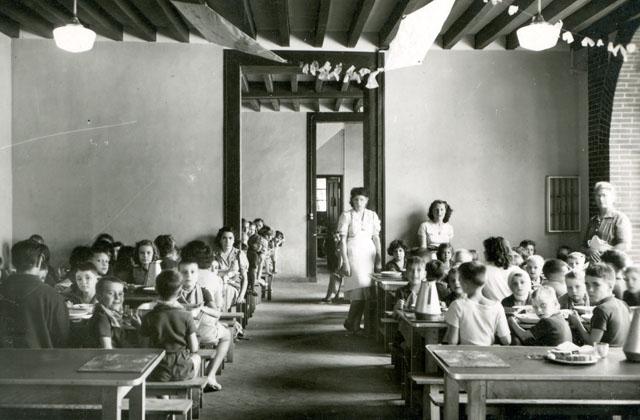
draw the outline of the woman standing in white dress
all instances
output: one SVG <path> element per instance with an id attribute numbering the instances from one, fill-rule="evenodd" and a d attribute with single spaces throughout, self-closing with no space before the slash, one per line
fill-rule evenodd
<path id="1" fill-rule="evenodd" d="M 366 209 L 368 201 L 368 194 L 364 188 L 352 188 L 350 202 L 352 209 L 341 214 L 338 224 L 338 233 L 340 234 L 342 258 L 344 263 L 342 269 L 345 276 L 343 289 L 345 293 L 345 297 L 351 301 L 349 313 L 344 325 L 347 330 L 355 333 L 359 331 L 361 321 L 366 305 L 366 301 L 369 297 L 369 289 L 371 285 L 371 274 L 375 271 L 381 271 L 381 248 L 379 236 L 381 225 L 378 215 L 373 211 Z"/>

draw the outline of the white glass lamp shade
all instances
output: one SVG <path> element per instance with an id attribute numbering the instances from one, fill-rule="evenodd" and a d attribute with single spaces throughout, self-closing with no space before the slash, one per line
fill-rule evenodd
<path id="1" fill-rule="evenodd" d="M 96 38 L 96 33 L 93 31 L 81 25 L 78 21 L 73 21 L 75 22 L 54 29 L 53 34 L 56 45 L 63 50 L 74 53 L 78 53 L 91 50 Z"/>
<path id="2" fill-rule="evenodd" d="M 542 16 L 538 15 L 530 24 L 517 30 L 517 36 L 520 46 L 526 49 L 536 51 L 542 51 L 554 47 L 557 43 L 563 23 L 560 21 L 553 25 L 550 24 L 542 19 Z"/>

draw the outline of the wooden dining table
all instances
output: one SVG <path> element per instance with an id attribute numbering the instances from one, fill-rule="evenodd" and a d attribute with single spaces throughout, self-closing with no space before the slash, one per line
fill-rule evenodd
<path id="1" fill-rule="evenodd" d="M 126 396 L 129 400 L 129 419 L 141 420 L 145 419 L 145 380 L 165 355 L 164 350 L 154 349 L 121 349 L 113 350 L 91 349 L 0 349 L 0 405 L 5 407 L 70 408 L 81 406 L 102 406 L 102 420 L 120 420 L 123 400 Z M 95 357 L 107 354 L 122 355 L 122 357 L 135 359 L 140 358 L 148 359 L 145 366 L 136 371 L 128 372 L 103 370 L 87 372 L 78 370 Z"/>
<path id="2" fill-rule="evenodd" d="M 505 346 L 461 346 L 427 345 L 427 350 L 444 372 L 444 386 L 445 390 L 444 413 L 445 419 L 459 419 L 459 390 L 466 389 L 468 402 L 467 413 L 469 419 L 486 419 L 486 400 L 521 400 L 523 404 L 531 403 L 542 404 L 574 403 L 578 405 L 595 403 L 605 405 L 629 403 L 633 405 L 640 404 L 640 364 L 627 361 L 621 348 L 611 348 L 607 356 L 590 365 L 567 365 L 543 359 L 550 347 Z M 473 360 L 466 367 L 450 366 L 442 358 L 447 355 L 457 351 L 467 352 L 478 351 L 491 357 L 495 356 L 505 363 L 505 367 L 482 367 L 472 366 Z"/>

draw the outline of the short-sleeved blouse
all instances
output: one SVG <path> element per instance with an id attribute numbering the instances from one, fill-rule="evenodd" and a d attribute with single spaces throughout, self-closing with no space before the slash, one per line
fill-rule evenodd
<path id="1" fill-rule="evenodd" d="M 443 243 L 450 243 L 454 235 L 454 230 L 452 225 L 448 223 L 437 224 L 431 221 L 425 221 L 420 226 L 418 230 L 418 238 L 426 237 L 427 241 L 427 246 L 431 246 L 436 247 Z"/>
<path id="2" fill-rule="evenodd" d="M 214 258 L 219 264 L 219 271 L 238 272 L 242 272 L 247 270 L 249 265 L 247 258 L 244 252 L 234 247 L 226 259 L 221 250 L 216 250 L 214 253 Z"/>
<path id="3" fill-rule="evenodd" d="M 339 219 L 337 231 L 340 235 L 344 235 L 348 238 L 352 238 L 360 234 L 365 233 L 371 236 L 375 236 L 379 235 L 381 228 L 381 223 L 377 214 L 373 211 L 365 208 L 363 214 L 359 215 L 352 209 L 342 213 Z"/>

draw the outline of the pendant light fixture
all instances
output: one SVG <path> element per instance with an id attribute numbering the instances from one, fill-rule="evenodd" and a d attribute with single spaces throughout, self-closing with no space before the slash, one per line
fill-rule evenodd
<path id="1" fill-rule="evenodd" d="M 82 25 L 77 17 L 77 0 L 74 0 L 73 7 L 73 18 L 72 22 L 64 26 L 58 27 L 53 30 L 53 34 L 56 45 L 63 50 L 74 53 L 78 53 L 91 50 L 96 38 L 96 33 Z"/>
<path id="2" fill-rule="evenodd" d="M 545 21 L 541 12 L 541 0 L 538 0 L 538 13 L 532 19 L 530 24 L 517 30 L 517 36 L 520 46 L 526 49 L 537 51 L 542 51 L 554 47 L 557 43 L 558 38 L 562 27 L 562 20 L 553 25 Z"/>

